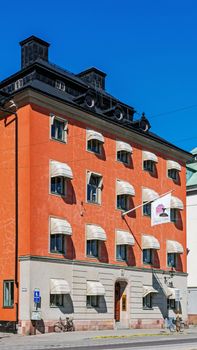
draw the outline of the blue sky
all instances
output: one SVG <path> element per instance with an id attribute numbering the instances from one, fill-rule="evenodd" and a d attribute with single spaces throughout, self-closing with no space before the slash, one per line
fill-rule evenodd
<path id="1" fill-rule="evenodd" d="M 27 2 L 23 0 L 12 0 L 2 2 L 0 11 L 1 29 L 0 81 L 20 69 L 20 49 L 18 42 L 31 35 L 35 35 L 51 43 L 49 60 L 75 73 L 79 72 L 91 66 L 95 66 L 107 73 L 106 87 L 109 92 L 135 108 L 141 114 L 144 110 L 152 126 L 151 130 L 169 141 L 186 150 L 190 150 L 197 146 L 197 22 L 197 1 L 193 0 L 88 0 L 36 0 Z"/>

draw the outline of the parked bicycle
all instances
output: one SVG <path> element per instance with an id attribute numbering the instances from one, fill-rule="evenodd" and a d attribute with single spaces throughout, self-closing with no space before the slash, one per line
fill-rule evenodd
<path id="1" fill-rule="evenodd" d="M 68 332 L 75 331 L 74 322 L 73 324 L 73 319 L 69 317 L 68 318 L 67 316 L 65 320 L 60 319 L 62 318 L 60 317 L 58 322 L 54 325 L 54 328 L 55 332 Z"/>

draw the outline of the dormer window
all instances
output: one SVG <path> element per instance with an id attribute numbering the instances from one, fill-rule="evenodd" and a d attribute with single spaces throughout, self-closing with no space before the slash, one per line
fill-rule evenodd
<path id="1" fill-rule="evenodd" d="M 56 79 L 55 86 L 56 88 L 62 91 L 65 91 L 65 83 L 61 81 L 57 80 Z"/>
<path id="2" fill-rule="evenodd" d="M 15 90 L 17 90 L 23 87 L 23 79 L 18 79 L 15 83 Z"/>

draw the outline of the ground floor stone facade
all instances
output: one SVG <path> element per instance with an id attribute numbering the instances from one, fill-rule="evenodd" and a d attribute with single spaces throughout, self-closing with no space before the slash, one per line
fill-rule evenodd
<path id="1" fill-rule="evenodd" d="M 63 260 L 34 257 L 21 257 L 20 264 L 19 318 L 18 332 L 22 334 L 30 334 L 54 332 L 54 325 L 60 317 L 64 319 L 68 316 L 74 318 L 75 330 L 90 330 L 124 328 L 161 328 L 164 323 L 164 319 L 175 310 L 169 310 L 168 298 L 173 298 L 173 296 L 169 296 L 169 290 L 175 288 L 180 290 L 179 312 L 181 312 L 183 319 L 187 320 L 187 276 L 183 273 L 174 273 L 173 278 L 169 273 L 160 270 L 110 265 L 106 264 Z M 65 281 L 71 290 L 62 297 L 62 304 L 58 306 L 51 305 L 50 293 L 55 293 L 51 289 L 51 280 L 61 281 Z M 36 309 L 33 296 L 35 288 L 40 291 L 41 300 L 38 308 L 41 318 L 40 320 L 32 320 L 33 313 Z M 87 305 L 87 299 L 89 293 L 93 297 L 98 294 L 97 304 Z M 151 294 L 151 304 L 147 306 L 143 304 L 145 295 Z M 98 289 L 102 286 L 104 293 Z M 57 289 L 55 292 L 61 294 L 61 291 Z"/>

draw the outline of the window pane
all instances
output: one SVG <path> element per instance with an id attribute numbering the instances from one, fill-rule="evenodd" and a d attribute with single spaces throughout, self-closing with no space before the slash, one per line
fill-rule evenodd
<path id="1" fill-rule="evenodd" d="M 96 240 L 87 240 L 87 255 L 95 257 L 98 257 L 98 241 Z"/>
<path id="2" fill-rule="evenodd" d="M 152 261 L 152 250 L 150 249 L 143 249 L 143 262 L 146 263 L 150 264 Z"/>
<path id="3" fill-rule="evenodd" d="M 151 217 L 151 203 L 147 203 L 149 204 L 144 204 L 143 207 L 143 214 L 144 216 L 148 216 Z"/>
<path id="4" fill-rule="evenodd" d="M 95 153 L 100 153 L 101 147 L 100 142 L 98 140 L 92 139 L 93 140 L 89 140 L 88 143 L 88 147 L 87 147 L 89 151 L 91 151 Z"/>
<path id="5" fill-rule="evenodd" d="M 124 163 L 128 164 L 129 160 L 129 156 L 128 152 L 124 151 L 118 151 L 117 154 L 117 160 Z"/>
<path id="6" fill-rule="evenodd" d="M 121 260 L 126 261 L 127 255 L 126 257 L 127 246 L 125 245 L 117 245 L 116 248 L 116 256 L 117 260 Z"/>
<path id="7" fill-rule="evenodd" d="M 4 281 L 4 307 L 13 307 L 14 303 L 14 282 L 12 281 Z"/>
<path id="8" fill-rule="evenodd" d="M 51 179 L 51 193 L 59 194 L 60 195 L 64 195 L 65 193 L 65 181 L 64 177 L 54 177 L 52 178 Z"/>
<path id="9" fill-rule="evenodd" d="M 168 253 L 168 266 L 171 267 L 176 267 L 176 254 L 174 253 Z"/>
<path id="10" fill-rule="evenodd" d="M 143 162 L 144 168 L 144 170 L 148 171 L 153 172 L 154 168 L 154 162 L 150 160 L 146 160 Z"/>
<path id="11" fill-rule="evenodd" d="M 65 252 L 64 243 L 64 235 L 60 234 L 52 234 L 50 237 L 50 250 L 51 252 L 55 252 L 64 253 Z"/>
<path id="12" fill-rule="evenodd" d="M 117 195 L 117 207 L 118 209 L 127 210 L 128 208 L 128 204 L 127 206 L 128 201 L 128 197 L 125 195 Z"/>

